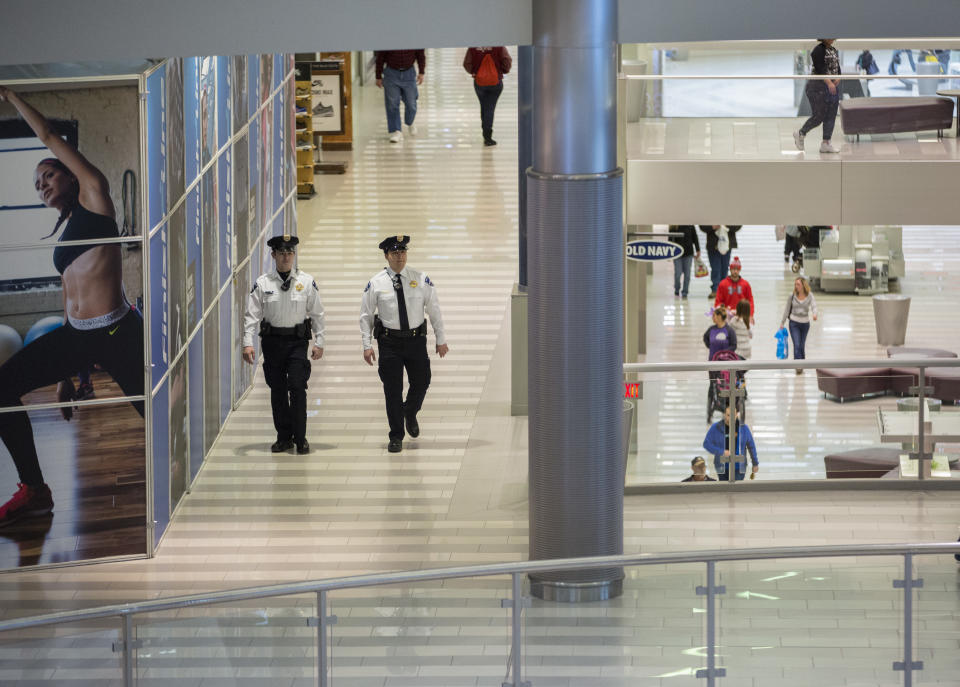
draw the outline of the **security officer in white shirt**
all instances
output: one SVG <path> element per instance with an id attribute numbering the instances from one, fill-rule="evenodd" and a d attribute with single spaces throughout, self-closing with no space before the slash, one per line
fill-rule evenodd
<path id="1" fill-rule="evenodd" d="M 310 357 L 317 361 L 323 356 L 324 334 L 324 314 L 316 283 L 311 276 L 295 267 L 295 248 L 298 243 L 297 236 L 275 236 L 268 241 L 277 269 L 258 278 L 249 296 L 244 320 L 243 359 L 249 364 L 255 364 L 254 337 L 259 331 L 264 358 L 264 372 L 266 381 L 271 390 L 271 401 L 277 440 L 270 448 L 275 454 L 296 446 L 298 454 L 308 454 L 310 449 L 306 436 L 306 397 L 307 381 L 311 373 L 311 365 L 307 358 L 308 342 L 313 341 Z"/>
<path id="2" fill-rule="evenodd" d="M 431 378 L 430 363 L 427 351 L 426 318 L 428 314 L 436 339 L 436 351 L 442 359 L 449 350 L 445 338 L 442 317 L 434 284 L 426 274 L 406 266 L 408 235 L 387 238 L 379 244 L 389 264 L 369 281 L 362 297 L 360 321 L 364 360 L 371 366 L 377 358 L 372 347 L 372 339 L 377 339 L 380 356 L 378 371 L 383 383 L 389 427 L 389 452 L 401 452 L 404 435 L 404 421 L 411 437 L 419 437 L 419 427 L 416 416 L 422 405 Z M 409 381 L 408 397 L 403 401 L 403 373 L 405 367 Z"/>

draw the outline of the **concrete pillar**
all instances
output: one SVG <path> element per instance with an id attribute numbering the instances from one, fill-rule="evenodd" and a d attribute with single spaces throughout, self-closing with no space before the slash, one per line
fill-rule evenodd
<path id="1" fill-rule="evenodd" d="M 620 554 L 623 550 L 623 491 L 624 469 L 622 440 L 623 282 L 622 169 L 617 166 L 616 85 L 617 0 L 533 0 L 534 57 L 533 163 L 528 173 L 528 322 L 530 559 Z M 532 594 L 547 599 L 574 601 L 608 598 L 622 593 L 622 568 L 608 568 L 565 573 L 532 575 Z"/>

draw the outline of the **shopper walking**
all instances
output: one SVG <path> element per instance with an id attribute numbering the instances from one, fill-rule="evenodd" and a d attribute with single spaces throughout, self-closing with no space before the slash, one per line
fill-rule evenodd
<path id="1" fill-rule="evenodd" d="M 812 114 L 799 130 L 794 133 L 794 140 L 798 150 L 804 151 L 805 136 L 813 129 L 822 124 L 822 141 L 819 149 L 821 153 L 837 153 L 841 152 L 831 143 L 840 97 L 840 80 L 828 77 L 840 75 L 839 53 L 833 45 L 836 39 L 821 39 L 818 44 L 811 52 L 811 58 L 813 65 L 813 74 L 826 78 L 808 80 L 805 88 L 805 92 L 811 106 Z"/>
<path id="2" fill-rule="evenodd" d="M 384 90 L 385 106 L 390 143 L 399 143 L 402 139 L 402 131 L 400 113 L 401 100 L 404 107 L 403 121 L 407 126 L 409 136 L 417 136 L 417 129 L 415 119 L 417 112 L 418 86 L 423 84 L 426 60 L 424 49 L 417 50 L 401 50 L 375 51 L 375 60 L 376 85 Z"/>
<path id="3" fill-rule="evenodd" d="M 795 225 L 785 225 L 785 231 L 784 254 L 784 262 L 789 264 L 792 258 L 793 262 L 792 271 L 797 272 L 802 268 L 802 241 L 807 227 Z"/>
<path id="4" fill-rule="evenodd" d="M 738 341 L 735 331 L 727 324 L 727 310 L 723 305 L 714 309 L 711 315 L 713 323 L 703 334 L 703 343 L 708 349 L 708 360 L 713 360 L 716 353 L 727 350 L 736 351 L 738 345 Z"/>
<path id="5" fill-rule="evenodd" d="M 503 90 L 503 75 L 511 71 L 512 59 L 506 48 L 502 46 L 472 48 L 467 49 L 463 63 L 464 69 L 474 77 L 474 88 L 480 104 L 482 133 L 485 146 L 496 146 L 496 141 L 492 138 L 494 114 L 497 102 Z"/>
<path id="6" fill-rule="evenodd" d="M 674 297 L 688 298 L 691 275 L 691 271 L 693 260 L 700 257 L 700 243 L 695 227 L 691 225 L 670 225 L 669 232 L 680 235 L 671 237 L 670 241 L 682 247 L 683 251 L 682 255 L 673 261 L 674 275 Z"/>
<path id="7" fill-rule="evenodd" d="M 746 299 L 742 299 L 737 305 L 735 314 L 729 318 L 728 325 L 735 332 L 737 342 L 736 351 L 743 359 L 750 359 L 752 352 L 752 345 L 753 331 L 751 327 L 751 303 Z"/>
<path id="8" fill-rule="evenodd" d="M 798 277 L 794 283 L 794 289 L 787 300 L 780 325 L 781 330 L 789 320 L 789 332 L 793 343 L 794 359 L 799 360 L 805 359 L 805 343 L 809 331 L 811 317 L 815 322 L 819 316 L 816 301 L 810 289 L 809 283 L 802 277 Z M 803 369 L 798 368 L 795 373 L 799 375 L 803 373 Z"/>
<path id="9" fill-rule="evenodd" d="M 724 409 L 724 420 L 714 423 L 708 430 L 703 443 L 703 448 L 714 455 L 714 465 L 719 481 L 730 481 L 728 466 L 732 465 L 736 481 L 744 480 L 746 469 L 746 460 L 748 456 L 752 464 L 752 472 L 756 474 L 759 470 L 759 464 L 756 446 L 752 433 L 748 425 L 740 422 L 738 413 L 734 413 L 734 420 L 731 427 L 730 406 Z M 735 451 L 735 457 L 731 455 L 730 449 L 731 443 L 730 434 L 732 430 L 734 434 L 733 444 Z"/>
<path id="10" fill-rule="evenodd" d="M 389 265 L 372 277 L 362 295 L 360 321 L 364 361 L 371 366 L 377 358 L 372 346 L 373 339 L 377 340 L 380 357 L 378 371 L 383 384 L 389 428 L 388 452 L 401 452 L 405 423 L 407 433 L 416 439 L 420 432 L 416 416 L 421 408 L 431 377 L 430 362 L 427 350 L 427 335 L 426 316 L 430 319 L 436 339 L 436 352 L 442 359 L 449 350 L 445 337 L 442 317 L 435 286 L 426 274 L 406 266 L 408 236 L 396 236 L 383 240 L 379 245 Z M 409 384 L 408 396 L 403 400 L 403 374 L 406 368 Z"/>
<path id="11" fill-rule="evenodd" d="M 731 251 L 738 247 L 736 234 L 741 227 L 737 225 L 699 225 L 700 230 L 706 234 L 706 249 L 710 266 L 711 290 L 708 297 L 711 299 L 715 298 L 719 284 L 728 274 L 731 255 Z"/>
<path id="12" fill-rule="evenodd" d="M 729 312 L 735 312 L 741 300 L 746 299 L 749 303 L 751 322 L 753 322 L 756 314 L 752 289 L 748 281 L 741 276 L 742 265 L 739 257 L 734 257 L 729 266 L 729 275 L 721 281 L 718 287 L 714 306 L 724 305 Z"/>
<path id="13" fill-rule="evenodd" d="M 324 336 L 324 314 L 315 279 L 295 267 L 295 250 L 299 239 L 295 236 L 275 236 L 268 241 L 276 269 L 258 277 L 249 296 L 244 320 L 243 359 L 250 364 L 255 364 L 254 336 L 259 332 L 264 359 L 263 365 L 265 380 L 271 392 L 271 405 L 277 439 L 270 449 L 275 453 L 286 451 L 295 445 L 298 454 L 308 454 L 310 449 L 306 434 L 306 390 L 312 367 L 306 356 L 309 347 L 312 360 L 319 360 L 323 356 Z"/>

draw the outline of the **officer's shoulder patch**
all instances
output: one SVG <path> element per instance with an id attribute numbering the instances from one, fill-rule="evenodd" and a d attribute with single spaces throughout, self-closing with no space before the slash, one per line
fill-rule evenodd
<path id="1" fill-rule="evenodd" d="M 434 285 L 433 283 L 428 276 L 424 275 L 424 277 L 423 279 L 425 283 L 432 286 Z"/>
<path id="2" fill-rule="evenodd" d="M 315 291 L 317 291 L 319 290 L 317 284 L 315 280 L 312 280 L 312 285 Z"/>
<path id="3" fill-rule="evenodd" d="M 371 282 L 368 281 L 368 282 L 365 289 L 364 288 L 364 293 L 368 292 L 370 290 L 371 286 Z"/>

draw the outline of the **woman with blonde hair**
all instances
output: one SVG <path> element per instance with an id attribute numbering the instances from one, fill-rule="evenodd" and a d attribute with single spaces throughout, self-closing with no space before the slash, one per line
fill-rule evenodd
<path id="1" fill-rule="evenodd" d="M 789 320 L 789 332 L 793 343 L 794 359 L 799 360 L 805 359 L 805 344 L 810 325 L 811 317 L 815 322 L 819 315 L 815 298 L 811 292 L 809 284 L 805 278 L 797 277 L 794 283 L 794 288 L 787 300 L 780 325 L 781 329 Z M 797 369 L 795 374 L 802 375 L 803 369 Z"/>

